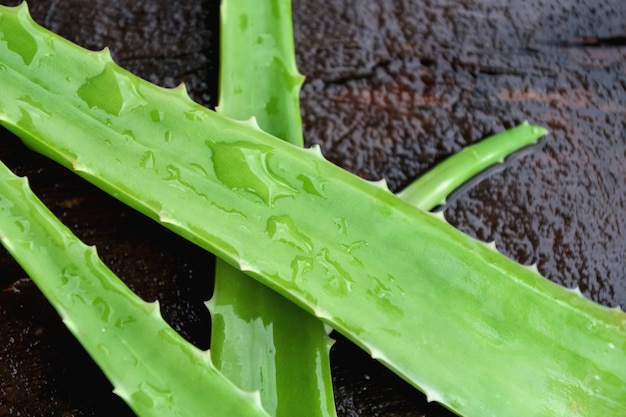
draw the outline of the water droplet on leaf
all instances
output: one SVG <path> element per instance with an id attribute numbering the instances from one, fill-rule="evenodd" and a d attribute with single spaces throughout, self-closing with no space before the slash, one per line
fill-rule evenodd
<path id="1" fill-rule="evenodd" d="M 119 85 L 115 75 L 109 63 L 101 73 L 88 79 L 77 91 L 78 96 L 91 108 L 98 108 L 112 115 L 119 116 L 123 106 L 123 100 Z"/>
<path id="2" fill-rule="evenodd" d="M 35 39 L 21 23 L 18 19 L 3 19 L 0 19 L 0 21 L 3 28 L 2 40 L 6 42 L 8 49 L 20 56 L 26 66 L 30 65 L 38 51 L 39 47 Z"/>
<path id="3" fill-rule="evenodd" d="M 268 219 L 266 226 L 266 232 L 271 239 L 287 244 L 299 250 L 300 251 L 310 253 L 313 249 L 313 243 L 309 238 L 298 230 L 293 220 L 287 215 L 281 216 L 273 216 Z"/>
<path id="4" fill-rule="evenodd" d="M 292 195 L 297 191 L 274 173 L 271 166 L 272 147 L 265 145 L 253 145 L 249 143 L 215 143 L 206 141 L 206 145 L 211 148 L 213 165 L 216 177 L 227 187 L 233 190 L 247 191 L 258 197 L 267 205 L 271 207 L 277 198 Z"/>

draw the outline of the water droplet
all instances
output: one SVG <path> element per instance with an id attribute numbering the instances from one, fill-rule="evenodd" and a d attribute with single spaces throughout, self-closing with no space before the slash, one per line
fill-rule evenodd
<path id="1" fill-rule="evenodd" d="M 132 130 L 128 130 L 128 129 L 123 131 L 123 136 L 126 142 L 126 143 L 135 142 L 137 141 L 135 134 Z"/>
<path id="2" fill-rule="evenodd" d="M 346 219 L 344 218 L 333 218 L 334 223 L 337 228 L 337 230 L 340 235 L 347 236 L 349 230 Z"/>
<path id="3" fill-rule="evenodd" d="M 111 314 L 111 309 L 109 305 L 104 299 L 100 297 L 96 297 L 92 302 L 92 306 L 99 311 L 101 320 L 105 322 L 108 322 L 110 318 Z"/>
<path id="4" fill-rule="evenodd" d="M 153 110 L 150 114 L 151 115 L 151 119 L 155 122 L 161 122 L 163 119 L 164 113 L 161 111 L 157 110 Z"/>
<path id="5" fill-rule="evenodd" d="M 207 115 L 203 109 L 197 108 L 193 108 L 195 109 L 189 110 L 184 113 L 186 118 L 191 121 L 201 121 L 205 119 L 206 119 Z"/>
<path id="6" fill-rule="evenodd" d="M 61 275 L 60 278 L 61 284 L 64 286 L 68 284 L 70 279 L 70 276 L 68 276 L 66 271 L 64 270 Z"/>
<path id="7" fill-rule="evenodd" d="M 296 177 L 298 181 L 300 181 L 302 185 L 302 189 L 308 194 L 316 196 L 323 197 L 323 193 L 324 184 L 309 177 L 305 175 L 301 174 Z"/>
<path id="8" fill-rule="evenodd" d="M 299 250 L 300 251 L 310 253 L 313 249 L 313 243 L 309 238 L 298 230 L 293 220 L 287 215 L 281 216 L 273 216 L 268 219 L 266 226 L 266 232 L 271 239 L 285 243 Z"/>
<path id="9" fill-rule="evenodd" d="M 42 256 L 47 254 L 48 253 L 47 249 L 43 246 L 39 245 L 36 243 L 35 244 L 35 240 L 33 240 L 29 242 L 29 250 L 41 254 Z"/>
<path id="10" fill-rule="evenodd" d="M 171 143 L 173 140 L 173 132 L 171 131 L 166 131 L 164 137 L 166 143 Z"/>
<path id="11" fill-rule="evenodd" d="M 30 223 L 28 220 L 20 218 L 16 218 L 14 222 L 14 223 L 17 227 L 19 229 L 20 233 L 29 233 L 30 229 Z"/>
<path id="12" fill-rule="evenodd" d="M 316 263 L 325 269 L 328 278 L 324 286 L 326 290 L 335 294 L 347 295 L 351 291 L 354 281 L 353 277 L 343 269 L 339 261 L 332 258 L 329 249 L 323 248 L 316 257 Z"/>
<path id="13" fill-rule="evenodd" d="M 20 117 L 18 123 L 21 128 L 28 131 L 35 132 L 39 131 L 38 127 L 39 123 L 42 119 L 51 117 L 50 113 L 44 110 L 43 106 L 30 99 L 27 95 L 19 98 L 17 101 L 20 109 Z"/>
<path id="14" fill-rule="evenodd" d="M 191 168 L 198 174 L 199 174 L 207 178 L 210 176 L 205 168 L 205 167 L 200 164 L 196 163 L 190 163 L 189 166 Z"/>
<path id="15" fill-rule="evenodd" d="M 3 29 L 2 38 L 7 44 L 8 49 L 20 56 L 25 65 L 29 65 L 31 64 L 39 49 L 38 43 L 35 39 L 21 23 L 19 19 L 3 18 L 1 20 Z"/>
<path id="16" fill-rule="evenodd" d="M 394 281 L 389 279 L 386 283 L 374 276 L 369 274 L 369 280 L 375 283 L 373 288 L 368 289 L 367 293 L 374 298 L 379 306 L 381 311 L 383 311 L 395 319 L 401 318 L 404 314 L 404 312 L 390 301 L 393 292 L 392 285 L 394 285 Z"/>
<path id="17" fill-rule="evenodd" d="M 174 402 L 173 400 L 173 396 L 170 390 L 157 387 L 153 384 L 144 382 L 140 384 L 138 388 L 131 396 L 131 400 L 141 405 L 146 408 L 160 409 L 158 410 L 163 411 L 170 409 Z"/>
<path id="18" fill-rule="evenodd" d="M 120 329 L 124 327 L 126 325 L 135 322 L 137 320 L 130 316 L 128 316 L 124 318 L 117 318 L 114 324 L 115 327 Z"/>
<path id="19" fill-rule="evenodd" d="M 28 107 L 31 113 L 35 112 L 39 114 L 42 114 L 48 117 L 51 117 L 51 113 L 46 110 L 44 105 L 40 103 L 28 95 L 18 97 L 17 101 L 24 107 Z M 22 105 L 26 104 L 26 106 Z"/>
<path id="20" fill-rule="evenodd" d="M 279 111 L 280 103 L 277 96 L 272 96 L 266 103 L 264 107 L 265 112 L 269 115 L 271 116 L 280 114 L 279 113 Z"/>
<path id="21" fill-rule="evenodd" d="M 167 180 L 174 180 L 179 182 L 182 181 L 180 168 L 172 164 L 168 164 L 166 168 L 167 172 L 168 172 L 168 176 L 163 179 Z"/>
<path id="22" fill-rule="evenodd" d="M 154 402 L 146 392 L 140 387 L 140 388 L 131 395 L 130 399 L 132 403 L 136 404 L 135 408 L 145 408 L 149 409 L 154 407 Z"/>
<path id="23" fill-rule="evenodd" d="M 101 73 L 88 79 L 77 91 L 78 96 L 91 108 L 98 108 L 112 115 L 119 116 L 123 106 L 123 98 L 114 72 L 108 63 Z"/>
<path id="24" fill-rule="evenodd" d="M 368 245 L 367 241 L 363 240 L 359 240 L 348 244 L 341 244 L 339 245 L 350 258 L 351 263 L 356 265 L 363 266 L 362 260 L 357 256 L 353 252 Z"/>
<path id="25" fill-rule="evenodd" d="M 313 270 L 314 262 L 313 258 L 308 257 L 299 255 L 294 258 L 290 265 L 292 272 L 291 280 L 294 282 L 298 282 L 305 274 Z"/>
<path id="26" fill-rule="evenodd" d="M 208 196 L 205 194 L 199 192 L 196 187 L 189 182 L 185 181 L 182 174 L 181 168 L 173 164 L 169 164 L 166 168 L 167 174 L 163 179 L 170 182 L 170 186 L 171 185 L 184 191 L 191 191 L 197 195 L 204 198 L 208 200 Z M 166 213 L 162 212 L 160 216 L 162 220 L 167 217 Z"/>
<path id="27" fill-rule="evenodd" d="M 254 145 L 246 142 L 230 143 L 215 143 L 206 141 L 212 152 L 212 159 L 216 177 L 227 187 L 233 190 L 249 192 L 259 198 L 268 206 L 272 206 L 275 200 L 281 197 L 294 195 L 296 190 L 274 172 L 271 166 L 271 157 L 273 153 L 273 148 L 266 145 Z"/>
<path id="28" fill-rule="evenodd" d="M 145 151 L 140 160 L 140 166 L 143 168 L 150 169 L 154 168 L 155 162 L 155 156 L 153 152 L 151 151 Z"/>
<path id="29" fill-rule="evenodd" d="M 98 108 L 114 116 L 119 116 L 122 112 L 134 109 L 145 104 L 145 100 L 138 91 L 136 84 L 126 77 L 122 77 L 117 74 L 115 63 L 109 62 L 104 67 L 103 71 L 99 74 L 88 79 L 77 91 L 78 96 L 91 108 Z"/>
<path id="30" fill-rule="evenodd" d="M 70 265 L 62 270 L 60 279 L 63 286 L 63 291 L 65 295 L 73 300 L 86 304 L 86 299 L 84 291 L 81 287 L 81 283 L 80 272 L 76 266 Z"/>

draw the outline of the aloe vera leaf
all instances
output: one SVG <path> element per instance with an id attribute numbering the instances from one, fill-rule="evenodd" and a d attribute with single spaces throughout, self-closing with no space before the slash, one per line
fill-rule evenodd
<path id="1" fill-rule="evenodd" d="M 321 325 L 315 325 L 316 320 L 284 300 L 223 261 L 217 260 L 215 294 L 210 305 L 215 325 L 212 329 L 212 356 L 218 368 L 245 390 L 260 389 L 265 409 L 276 410 L 279 396 L 291 404 L 278 409 L 286 415 L 306 414 L 305 410 L 318 410 L 323 413 L 334 413 L 330 381 L 327 337 Z M 298 101 L 301 76 L 295 65 L 290 17 L 290 2 L 280 1 L 257 2 L 223 1 L 222 5 L 220 97 L 219 113 L 242 121 L 254 117 L 263 130 L 299 146 L 303 144 Z M 488 138 L 450 157 L 422 176 L 401 193 L 402 198 L 421 209 L 430 210 L 443 201 L 447 195 L 477 173 L 502 160 L 511 153 L 536 141 L 546 131 L 526 124 Z M 298 399 L 297 393 L 306 391 L 326 394 L 304 396 L 315 404 L 321 398 L 327 402 L 321 407 Z M 282 379 L 284 393 L 282 397 L 277 385 Z M 283 367 L 276 369 L 276 363 L 282 356 Z M 313 365 L 311 371 L 302 371 L 306 364 Z M 317 386 L 312 391 L 307 385 Z"/>
<path id="2" fill-rule="evenodd" d="M 440 204 L 444 204 L 447 196 L 475 175 L 493 165 L 502 162 L 506 157 L 524 147 L 534 144 L 541 137 L 547 134 L 547 130 L 538 126 L 534 126 L 525 122 L 515 127 L 491 136 L 464 148 L 441 162 L 415 180 L 397 194 L 402 199 L 423 210 L 431 210 Z"/>
<path id="3" fill-rule="evenodd" d="M 262 408 L 257 394 L 247 393 L 237 388 L 212 365 L 208 351 L 201 351 L 186 341 L 162 319 L 157 302 L 147 303 L 137 296 L 101 262 L 94 247 L 85 245 L 58 220 L 31 191 L 25 178 L 16 177 L 7 167 L 0 163 L 0 241 L 21 265 L 57 310 L 66 325 L 100 367 L 114 385 L 115 390 L 139 416 L 204 416 L 209 409 L 214 416 L 268 416 Z"/>
<path id="4" fill-rule="evenodd" d="M 217 111 L 234 119 L 243 120 L 255 117 L 260 127 L 273 135 L 297 146 L 303 146 L 303 142 L 299 101 L 299 94 L 304 78 L 297 70 L 295 58 L 290 0 L 236 1 L 222 0 L 221 6 L 220 85 Z"/>
<path id="5" fill-rule="evenodd" d="M 278 401 L 279 390 L 272 388 L 280 379 L 284 379 L 284 401 L 291 399 L 291 407 L 281 407 L 285 415 L 306 414 L 305 410 L 334 410 L 331 403 L 321 408 L 297 399 L 302 396 L 293 393 L 310 391 L 304 385 L 321 374 L 322 378 L 315 392 L 323 392 L 325 386 L 330 388 L 330 376 L 326 376 L 328 365 L 328 351 L 324 329 L 315 325 L 310 316 L 286 304 L 284 300 L 224 262 L 217 260 L 215 294 L 210 305 L 214 321 L 212 340 L 213 359 L 217 361 L 216 366 L 239 386 L 248 390 L 260 389 L 265 407 L 273 411 Z M 254 117 L 263 130 L 302 147 L 298 97 L 301 77 L 295 65 L 290 18 L 290 2 L 280 1 L 257 2 L 223 1 L 222 5 L 220 97 L 219 112 L 235 119 L 243 120 Z M 430 210 L 443 201 L 447 195 L 474 175 L 491 165 L 500 162 L 511 153 L 536 141 L 545 131 L 537 127 L 530 127 L 527 123 L 468 147 L 444 161 L 418 179 L 400 194 L 402 198 L 421 209 Z M 292 361 L 283 360 L 283 368 L 277 370 L 275 360 L 288 357 L 282 350 L 291 351 Z M 305 329 L 319 334 L 319 338 L 303 338 Z M 315 372 L 315 362 L 319 362 L 318 357 L 324 358 L 322 368 Z M 312 371 L 304 372 L 300 369 L 307 363 L 314 365 Z M 327 388 L 325 399 L 332 399 L 332 392 Z M 313 402 L 319 401 L 318 395 L 308 396 Z M 307 349 L 305 342 L 313 343 L 313 350 Z M 281 329 L 291 329 L 283 335 Z"/>
<path id="6" fill-rule="evenodd" d="M 541 277 L 536 271 L 516 263 L 457 230 L 440 219 L 415 208 L 386 191 L 327 162 L 317 152 L 298 149 L 251 126 L 230 120 L 193 103 L 182 90 L 167 90 L 150 85 L 113 64 L 108 54 L 88 52 L 46 31 L 31 20 L 25 9 L 1 9 L 0 20 L 0 84 L 0 120 L 28 145 L 62 163 L 126 203 L 238 267 L 330 324 L 433 399 L 464 416 L 622 416 L 626 411 L 626 316 L 621 310 L 602 307 Z M 35 45 L 35 55 L 25 57 L 18 46 L 27 38 Z M 121 95 L 117 105 L 102 99 L 103 93 Z M 189 138 L 202 135 L 204 142 Z"/>
<path id="7" fill-rule="evenodd" d="M 322 322 L 279 295 L 218 258 L 216 262 L 214 295 L 209 303 L 213 324 L 211 339 L 212 360 L 217 368 L 238 386 L 247 391 L 260 390 L 263 406 L 274 416 L 336 416 L 330 369 L 330 340 Z M 220 91 L 218 113 L 243 121 L 254 117 L 262 129 L 297 146 L 303 146 L 302 131 L 298 97 L 303 78 L 298 72 L 295 63 L 290 0 L 267 0 L 231 1 L 225 0 L 221 2 Z"/>
<path id="8" fill-rule="evenodd" d="M 215 286 L 216 295 L 211 299 L 212 327 L 212 359 L 220 371 L 238 386 L 260 389 L 263 406 L 271 415 L 288 415 L 288 411 L 301 410 L 307 413 L 294 415 L 334 415 L 334 400 L 332 395 L 329 362 L 329 339 L 320 321 L 292 303 L 224 262 L 216 264 L 216 274 L 222 282 Z M 256 291 L 258 295 L 252 296 L 250 290 Z M 227 302 L 236 298 L 236 302 Z"/>

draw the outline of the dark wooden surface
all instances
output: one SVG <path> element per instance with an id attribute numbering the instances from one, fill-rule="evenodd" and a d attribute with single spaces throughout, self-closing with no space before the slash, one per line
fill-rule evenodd
<path id="1" fill-rule="evenodd" d="M 626 307 L 625 249 L 626 239 L 626 4 L 621 0 L 533 0 L 505 5 L 495 0 L 427 1 L 408 0 L 297 2 L 293 5 L 299 68 L 308 77 L 301 96 L 306 142 L 321 144 L 325 155 L 334 162 L 368 179 L 386 178 L 395 191 L 446 156 L 487 135 L 526 120 L 549 127 L 551 135 L 475 181 L 454 196 L 444 211 L 448 219 L 462 230 L 483 240 L 494 240 L 501 251 L 525 264 L 536 263 L 547 277 L 570 287 L 578 284 L 585 295 L 605 305 Z M 212 259 L 202 251 L 157 226 L 66 171 L 29 150 L 5 130 L 0 130 L 0 158 L 19 174 L 29 176 L 33 188 L 60 218 L 88 243 L 96 245 L 105 262 L 144 298 L 161 300 L 165 318 L 190 341 L 207 349 L 210 320 L 201 302 L 211 295 Z M 98 49 L 108 45 L 118 63 L 155 83 L 171 86 L 185 80 L 194 99 L 210 107 L 215 105 L 218 32 L 217 1 L 67 1 L 31 1 L 32 13 L 37 21 L 87 48 Z M 110 386 L 21 269 L 2 250 L 0 260 L 0 416 L 129 416 L 133 413 L 110 391 Z M 372 360 L 338 335 L 332 356 L 339 416 L 451 416 Z"/>

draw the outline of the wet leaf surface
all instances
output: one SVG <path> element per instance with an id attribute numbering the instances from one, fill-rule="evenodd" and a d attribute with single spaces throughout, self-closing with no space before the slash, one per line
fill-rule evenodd
<path id="1" fill-rule="evenodd" d="M 525 120 L 549 127 L 551 135 L 475 181 L 453 197 L 444 214 L 462 230 L 482 240 L 493 241 L 502 252 L 526 264 L 536 263 L 546 276 L 568 287 L 579 285 L 585 295 L 605 305 L 626 307 L 626 281 L 623 268 L 626 245 L 626 78 L 626 5 L 620 0 L 535 0 L 504 5 L 494 1 L 392 1 L 362 2 L 336 0 L 320 3 L 293 1 L 299 68 L 308 77 L 302 95 L 306 143 L 320 143 L 327 158 L 367 179 L 385 178 L 396 191 L 440 160 L 469 143 Z M 56 165 L 24 148 L 14 136 L 1 130 L 0 158 L 19 174 L 29 176 L 33 189 L 86 243 L 95 244 L 107 264 L 144 298 L 161 300 L 164 317 L 189 340 L 206 349 L 211 321 L 201 302 L 211 294 L 212 257 L 137 214 Z M 84 46 L 96 50 L 108 45 L 118 63 L 148 80 L 171 87 L 184 80 L 193 98 L 209 107 L 215 104 L 217 80 L 217 1 L 186 2 L 74 1 L 31 1 L 31 12 L 39 23 Z M 77 416 L 132 415 L 57 317 L 40 293 L 3 249 L 0 259 L 0 416 Z M 425 401 L 424 397 L 339 336 L 332 355 L 339 416 L 452 416 L 448 411 Z"/>

